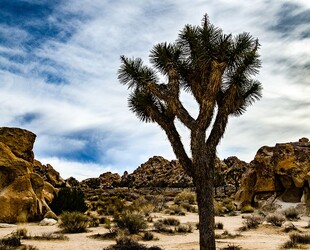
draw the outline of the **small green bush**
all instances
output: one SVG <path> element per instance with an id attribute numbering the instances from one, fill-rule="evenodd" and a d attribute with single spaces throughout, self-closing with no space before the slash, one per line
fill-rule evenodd
<path id="1" fill-rule="evenodd" d="M 146 222 L 141 214 L 134 212 L 125 211 L 116 217 L 114 219 L 116 224 L 118 228 L 123 229 L 127 229 L 130 234 L 135 234 L 147 228 L 147 222 Z"/>
<path id="2" fill-rule="evenodd" d="M 85 232 L 88 226 L 88 221 L 89 223 L 88 217 L 80 212 L 63 212 L 60 216 L 60 220 L 59 227 L 62 228 L 65 233 L 78 233 Z"/>
<path id="3" fill-rule="evenodd" d="M 280 214 L 270 214 L 266 216 L 266 220 L 267 222 L 272 224 L 274 226 L 281 227 L 283 223 L 284 223 L 286 219 L 284 215 Z"/>

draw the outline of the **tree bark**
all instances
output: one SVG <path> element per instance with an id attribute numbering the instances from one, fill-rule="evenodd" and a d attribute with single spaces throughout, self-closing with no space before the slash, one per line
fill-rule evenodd
<path id="1" fill-rule="evenodd" d="M 197 199 L 199 214 L 199 232 L 200 250 L 216 250 L 214 227 L 214 203 L 213 199 L 214 195 L 214 160 L 211 159 L 207 161 L 210 163 L 206 166 L 197 166 L 200 170 L 200 176 L 196 176 L 196 189 Z"/>

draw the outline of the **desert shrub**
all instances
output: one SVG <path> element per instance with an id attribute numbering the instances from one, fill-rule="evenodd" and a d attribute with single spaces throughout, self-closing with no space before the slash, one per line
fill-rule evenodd
<path id="1" fill-rule="evenodd" d="M 295 207 L 291 207 L 286 209 L 283 211 L 283 213 L 286 218 L 287 219 L 291 220 L 295 220 L 299 219 L 299 213 Z"/>
<path id="2" fill-rule="evenodd" d="M 21 246 L 21 242 L 20 237 L 16 236 L 18 235 L 12 234 L 10 236 L 0 239 L 0 246 L 3 246 L 4 250 L 6 248 L 4 247 L 11 248 L 9 247 L 14 248 L 20 246 Z"/>
<path id="3" fill-rule="evenodd" d="M 215 229 L 223 229 L 224 227 L 223 223 L 222 222 L 218 222 L 216 223 L 215 224 Z"/>
<path id="4" fill-rule="evenodd" d="M 163 250 L 159 247 L 154 246 L 152 247 L 147 247 L 139 243 L 131 238 L 127 237 L 121 237 L 116 240 L 116 245 L 105 248 L 102 249 L 105 250 Z"/>
<path id="5" fill-rule="evenodd" d="M 223 248 L 220 249 L 222 250 L 241 250 L 241 247 L 233 244 L 231 245 L 232 244 L 227 244 L 229 245 Z"/>
<path id="6" fill-rule="evenodd" d="M 194 193 L 183 191 L 185 192 L 182 192 L 178 194 L 177 195 L 174 199 L 175 204 L 187 203 L 192 205 L 195 204 L 196 204 L 196 197 Z"/>
<path id="7" fill-rule="evenodd" d="M 64 232 L 69 233 L 78 233 L 85 232 L 88 225 L 88 217 L 80 212 L 63 212 L 60 216 L 60 220 L 59 227 L 63 229 Z"/>
<path id="8" fill-rule="evenodd" d="M 175 228 L 175 231 L 179 233 L 189 233 L 193 232 L 193 228 L 191 224 L 181 224 Z"/>
<path id="9" fill-rule="evenodd" d="M 215 237 L 217 239 L 232 239 L 237 237 L 241 235 L 239 234 L 232 234 L 226 230 L 221 234 L 216 234 Z"/>
<path id="10" fill-rule="evenodd" d="M 125 207 L 125 201 L 116 196 L 111 196 L 113 197 L 102 197 L 97 203 L 95 207 L 95 208 L 99 214 L 110 215 L 114 216 L 124 211 Z"/>
<path id="11" fill-rule="evenodd" d="M 241 213 L 253 213 L 254 212 L 254 208 L 250 205 L 247 205 L 241 208 Z"/>
<path id="12" fill-rule="evenodd" d="M 248 216 L 244 217 L 245 221 L 243 222 L 244 226 L 240 228 L 240 231 L 245 231 L 249 229 L 254 229 L 258 227 L 258 225 L 262 223 L 263 219 L 261 216 L 257 216 L 251 215 L 253 216 Z"/>
<path id="13" fill-rule="evenodd" d="M 114 218 L 116 224 L 118 228 L 123 229 L 127 229 L 130 234 L 135 234 L 147 228 L 147 222 L 146 222 L 141 214 L 134 212 L 132 212 L 126 211 L 122 213 Z"/>
<path id="14" fill-rule="evenodd" d="M 294 233 L 296 234 L 292 234 L 290 235 L 290 239 L 293 243 L 294 242 L 298 244 L 310 244 L 310 234 L 302 234 Z"/>
<path id="15" fill-rule="evenodd" d="M 65 211 L 71 212 L 75 211 L 84 212 L 88 209 L 87 208 L 84 197 L 84 193 L 78 188 L 70 188 L 66 187 L 60 189 L 56 197 L 55 197 L 50 205 L 51 210 L 55 212 L 54 213 L 58 215 Z"/>
<path id="16" fill-rule="evenodd" d="M 182 203 L 179 205 L 187 211 L 187 212 L 196 213 L 198 212 L 198 210 L 197 206 L 186 203 Z"/>
<path id="17" fill-rule="evenodd" d="M 154 226 L 155 230 L 161 233 L 167 233 L 172 234 L 174 233 L 174 229 L 173 229 L 170 227 L 164 224 L 163 223 L 163 222 L 159 220 L 160 221 L 156 221 L 154 224 Z"/>
<path id="18" fill-rule="evenodd" d="M 161 220 L 160 220 L 164 225 L 175 226 L 176 226 L 180 225 L 180 221 L 178 219 L 174 218 L 166 218 Z"/>
<path id="19" fill-rule="evenodd" d="M 185 213 L 181 207 L 177 205 L 173 205 L 169 207 L 170 208 L 166 210 L 166 214 L 167 213 L 171 215 L 175 215 L 184 216 L 185 214 Z"/>
<path id="20" fill-rule="evenodd" d="M 290 240 L 284 243 L 282 247 L 284 249 L 286 249 L 297 248 L 298 244 L 310 244 L 310 234 L 301 234 L 295 233 L 290 235 Z"/>
<path id="21" fill-rule="evenodd" d="M 145 232 L 142 237 L 142 240 L 147 241 L 151 241 L 151 240 L 155 239 L 155 237 L 153 233 L 149 232 Z"/>
<path id="22" fill-rule="evenodd" d="M 272 224 L 274 226 L 281 227 L 282 225 L 285 221 L 286 220 L 284 215 L 280 214 L 270 214 L 266 216 L 266 220 L 267 222 Z"/>
<path id="23" fill-rule="evenodd" d="M 214 203 L 214 212 L 216 216 L 220 216 L 224 214 L 225 214 L 226 210 L 226 209 L 223 204 L 224 203 L 215 200 Z"/>
<path id="24" fill-rule="evenodd" d="M 13 235 L 14 235 L 20 238 L 27 238 L 28 230 L 25 228 L 21 228 L 17 229 L 14 233 L 13 231 Z"/>
<path id="25" fill-rule="evenodd" d="M 36 240 L 68 240 L 69 238 L 63 234 L 45 233 L 41 234 L 43 235 L 37 236 L 28 236 L 27 239 Z"/>
<path id="26" fill-rule="evenodd" d="M 97 233 L 97 234 L 92 235 L 88 236 L 89 238 L 103 240 L 111 240 L 115 239 L 118 235 L 118 232 L 116 231 L 112 231 L 102 234 Z"/>

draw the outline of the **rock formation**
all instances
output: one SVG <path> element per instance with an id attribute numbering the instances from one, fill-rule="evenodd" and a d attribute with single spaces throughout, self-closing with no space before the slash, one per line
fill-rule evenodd
<path id="1" fill-rule="evenodd" d="M 42 177 L 33 171 L 34 165 L 34 154 L 32 150 L 36 135 L 26 130 L 15 128 L 0 128 L 0 212 L 0 222 L 12 223 L 19 222 L 25 222 L 30 220 L 41 219 L 46 212 L 50 210 L 48 203 L 52 200 L 56 190 L 50 183 L 44 181 Z"/>
<path id="2" fill-rule="evenodd" d="M 59 172 L 54 169 L 50 164 L 44 165 L 39 161 L 38 160 L 34 160 L 34 164 L 33 171 L 43 177 L 44 181 L 45 181 L 49 182 L 52 186 L 57 188 L 66 186 L 66 183 L 64 179 L 60 176 Z"/>
<path id="3" fill-rule="evenodd" d="M 159 156 L 154 156 L 146 162 L 142 164 L 131 174 L 123 174 L 121 182 L 121 186 L 132 187 L 187 187 L 192 187 L 193 185 L 192 180 L 184 171 L 182 167 L 179 162 L 175 160 L 169 161 Z"/>
<path id="4" fill-rule="evenodd" d="M 120 181 L 121 183 L 121 178 L 119 174 L 115 173 L 108 172 L 100 175 L 99 178 L 89 178 L 80 182 L 80 186 L 83 190 L 92 189 L 100 189 L 113 188 L 119 186 Z"/>
<path id="5" fill-rule="evenodd" d="M 308 213 L 310 206 L 310 196 L 309 192 L 310 174 L 310 141 L 306 138 L 302 138 L 298 142 L 284 143 L 277 144 L 273 147 L 264 146 L 259 149 L 254 159 L 250 164 L 250 166 L 242 178 L 241 187 L 236 195 L 236 199 L 239 205 L 242 206 L 249 204 L 256 206 L 263 205 L 264 201 L 273 196 L 278 198 L 285 202 L 300 202 L 302 199 L 307 205 Z"/>

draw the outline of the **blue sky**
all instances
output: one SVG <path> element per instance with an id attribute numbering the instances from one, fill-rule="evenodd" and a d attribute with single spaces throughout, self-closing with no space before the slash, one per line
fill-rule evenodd
<path id="1" fill-rule="evenodd" d="M 236 0 L 184 0 L 174 1 L 138 0 L 134 1 L 116 0 L 0 0 L 0 7 L 0 126 L 21 127 L 34 132 L 38 136 L 34 148 L 36 158 L 45 164 L 50 163 L 65 178 L 73 176 L 81 180 L 90 177 L 95 177 L 104 172 L 109 171 L 123 173 L 125 169 L 130 172 L 153 155 L 160 155 L 168 159 L 174 159 L 173 153 L 163 131 L 155 124 L 143 124 L 128 110 L 127 103 L 128 90 L 117 81 L 117 71 L 120 65 L 120 55 L 139 57 L 148 62 L 149 52 L 157 42 L 174 42 L 180 30 L 187 24 L 199 25 L 204 14 L 208 14 L 212 23 L 222 28 L 225 33 L 237 34 L 245 31 L 260 39 L 262 68 L 258 77 L 264 86 L 263 99 L 249 108 L 243 116 L 230 119 L 226 134 L 218 148 L 218 154 L 221 159 L 234 155 L 246 161 L 252 160 L 259 147 L 280 142 L 296 141 L 302 137 L 310 137 L 310 80 L 309 76 L 310 62 L 310 4 L 308 0 L 285 0 L 281 1 L 263 0 L 242 1 Z M 195 113 L 195 105 L 189 96 L 183 95 L 183 103 Z M 188 133 L 182 131 L 183 144 L 188 145 L 189 139 Z"/>

